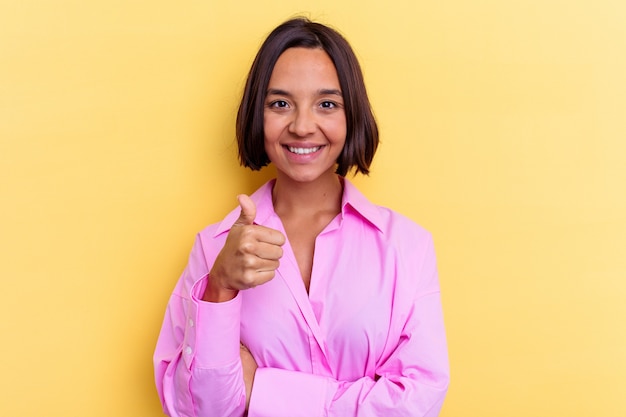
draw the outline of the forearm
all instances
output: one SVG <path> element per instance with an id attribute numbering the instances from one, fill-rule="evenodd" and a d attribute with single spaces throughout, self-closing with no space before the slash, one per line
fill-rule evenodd
<path id="1" fill-rule="evenodd" d="M 241 299 L 237 298 L 223 303 L 209 303 L 201 301 L 196 297 L 204 288 L 202 283 L 197 283 L 192 292 L 192 299 L 174 296 L 160 336 L 155 357 L 157 366 L 157 383 L 164 410 L 169 416 L 233 416 L 240 417 L 244 414 L 246 395 L 240 356 L 240 315 Z"/>
<path id="2" fill-rule="evenodd" d="M 257 369 L 251 399 L 249 417 L 292 417 L 297 416 L 354 417 L 395 416 L 436 417 L 441 409 L 449 384 L 449 367 L 439 292 L 422 293 L 407 312 L 406 321 L 395 324 L 395 328 L 403 328 L 391 351 L 381 356 L 387 358 L 371 368 L 366 376 L 353 380 L 338 380 L 328 376 L 264 367 Z"/>
<path id="3" fill-rule="evenodd" d="M 387 417 L 401 416 L 434 417 L 438 415 L 446 393 L 448 383 L 447 376 L 443 375 L 436 381 L 429 380 L 427 384 L 419 380 L 419 376 L 391 376 L 376 378 L 364 377 L 354 381 L 339 381 L 331 378 L 299 372 L 268 368 L 259 368 L 256 373 L 248 417 L 308 417 L 317 416 L 340 417 L 373 417 L 383 415 Z"/>
<path id="4" fill-rule="evenodd" d="M 194 416 L 200 417 L 209 416 L 240 417 L 244 415 L 246 404 L 246 392 L 242 374 L 241 361 L 237 360 L 232 363 L 219 368 L 207 369 L 193 366 L 189 388 L 193 402 Z"/>

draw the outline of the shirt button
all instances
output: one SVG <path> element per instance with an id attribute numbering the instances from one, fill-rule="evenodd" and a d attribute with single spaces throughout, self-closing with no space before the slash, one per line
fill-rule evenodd
<path id="1" fill-rule="evenodd" d="M 195 326 L 194 325 L 194 323 L 193 319 L 189 318 L 188 322 L 188 326 L 191 327 Z"/>
<path id="2" fill-rule="evenodd" d="M 192 348 L 189 346 L 188 345 L 185 349 L 185 353 L 186 355 L 190 355 L 192 352 Z"/>

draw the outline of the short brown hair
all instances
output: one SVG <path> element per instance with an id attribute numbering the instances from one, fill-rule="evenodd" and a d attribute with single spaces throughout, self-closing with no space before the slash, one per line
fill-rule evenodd
<path id="1" fill-rule="evenodd" d="M 359 63 L 351 47 L 344 37 L 335 30 L 319 23 L 313 22 L 305 18 L 296 18 L 287 21 L 275 28 L 266 39 L 259 50 L 249 72 L 236 120 L 236 133 L 239 149 L 239 157 L 241 164 L 257 171 L 271 162 L 265 152 L 263 119 L 264 111 L 264 103 L 270 78 L 274 67 L 280 55 L 286 50 L 294 47 L 321 48 L 328 54 L 335 66 L 343 95 L 347 129 L 345 145 L 337 161 L 338 165 L 337 174 L 344 176 L 353 168 L 357 171 L 367 175 L 379 142 L 378 128 L 371 109 Z"/>

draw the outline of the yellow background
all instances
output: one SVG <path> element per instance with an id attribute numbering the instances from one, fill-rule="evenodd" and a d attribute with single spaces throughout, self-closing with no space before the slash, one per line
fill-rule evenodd
<path id="1" fill-rule="evenodd" d="M 236 193 L 250 192 L 272 175 L 270 170 L 254 175 L 237 166 L 233 124 L 245 74 L 262 39 L 276 24 L 299 12 L 338 27 L 349 38 L 361 60 L 383 139 L 371 176 L 354 180 L 370 199 L 406 214 L 433 232 L 438 252 L 453 379 L 442 416 L 480 417 L 577 416 L 620 417 L 626 415 L 626 4 L 621 0 L 358 1 L 354 3 L 322 0 L 279 2 L 68 0 L 23 2 L 0 0 L 0 338 L 0 416 L 159 416 L 160 408 L 153 383 L 151 357 L 168 296 L 184 265 L 196 232 L 234 207 Z"/>

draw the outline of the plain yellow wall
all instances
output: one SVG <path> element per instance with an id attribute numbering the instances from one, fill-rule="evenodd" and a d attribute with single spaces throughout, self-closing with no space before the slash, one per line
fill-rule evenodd
<path id="1" fill-rule="evenodd" d="M 168 296 L 184 265 L 196 232 L 234 207 L 236 193 L 250 192 L 272 175 L 270 170 L 254 175 L 237 166 L 233 135 L 234 116 L 245 74 L 262 39 L 276 24 L 299 12 L 338 27 L 349 38 L 361 60 L 383 139 L 371 176 L 354 180 L 372 200 L 410 216 L 433 232 L 438 252 L 453 379 L 442 417 L 626 416 L 626 48 L 626 3 L 620 0 L 356 1 L 352 3 L 322 0 L 279 2 L 68 0 L 23 2 L 0 0 L 0 338 L 0 416 L 159 416 L 160 408 L 153 383 L 151 357 Z"/>

